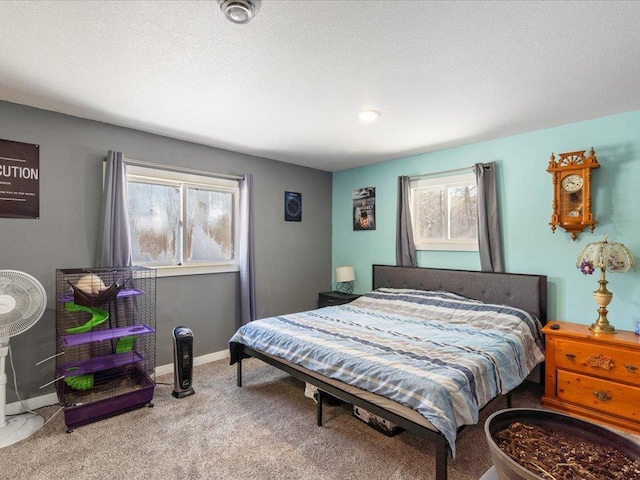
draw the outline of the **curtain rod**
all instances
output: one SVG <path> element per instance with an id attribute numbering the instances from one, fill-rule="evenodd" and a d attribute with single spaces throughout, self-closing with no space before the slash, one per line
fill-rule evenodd
<path id="1" fill-rule="evenodd" d="M 172 171 L 180 173 L 184 173 L 219 178 L 237 180 L 241 180 L 245 177 L 243 175 L 221 174 L 202 170 L 185 167 L 181 167 L 144 161 L 125 158 L 124 160 L 126 164 L 134 166 L 153 168 Z"/>
<path id="2" fill-rule="evenodd" d="M 443 171 L 436 172 L 423 174 L 413 175 L 409 176 L 409 180 L 419 179 L 427 177 L 434 177 L 453 174 L 465 172 L 474 170 L 474 166 L 468 166 L 470 167 L 465 167 Z M 484 169 L 488 169 L 491 168 L 491 164 L 483 164 Z"/>

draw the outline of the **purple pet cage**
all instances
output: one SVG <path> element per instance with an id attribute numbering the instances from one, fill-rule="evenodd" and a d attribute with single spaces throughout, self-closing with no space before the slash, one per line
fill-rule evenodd
<path id="1" fill-rule="evenodd" d="M 59 401 L 64 408 L 64 419 L 69 432 L 76 427 L 143 406 L 152 406 L 155 380 L 156 271 L 142 267 L 118 267 L 114 268 L 89 268 L 57 269 L 56 274 L 56 335 L 57 341 L 56 384 Z"/>

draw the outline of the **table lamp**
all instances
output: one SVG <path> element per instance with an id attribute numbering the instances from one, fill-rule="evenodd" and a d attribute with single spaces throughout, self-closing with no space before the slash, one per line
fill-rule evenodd
<path id="1" fill-rule="evenodd" d="M 606 233 L 601 241 L 587 244 L 580 252 L 577 258 L 576 265 L 584 275 L 592 274 L 595 269 L 600 269 L 601 273 L 599 283 L 599 288 L 593 292 L 594 299 L 599 306 L 598 311 L 599 315 L 597 321 L 591 325 L 590 330 L 597 333 L 615 333 L 615 328 L 609 324 L 607 317 L 608 310 L 606 308 L 612 300 L 613 293 L 607 290 L 606 286 L 608 282 L 605 277 L 605 272 L 625 272 L 636 267 L 636 261 L 632 253 L 622 244 L 608 240 Z"/>
<path id="2" fill-rule="evenodd" d="M 354 270 L 352 266 L 340 266 L 336 268 L 335 276 L 336 280 L 336 289 L 338 292 L 350 294 L 353 292 L 355 276 L 354 274 Z"/>

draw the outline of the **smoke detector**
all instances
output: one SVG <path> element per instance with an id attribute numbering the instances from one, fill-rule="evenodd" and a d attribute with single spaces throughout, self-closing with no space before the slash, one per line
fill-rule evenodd
<path id="1" fill-rule="evenodd" d="M 261 5 L 261 0 L 218 0 L 219 5 L 221 10 L 229 21 L 238 24 L 247 24 L 251 19 L 257 15 Z"/>

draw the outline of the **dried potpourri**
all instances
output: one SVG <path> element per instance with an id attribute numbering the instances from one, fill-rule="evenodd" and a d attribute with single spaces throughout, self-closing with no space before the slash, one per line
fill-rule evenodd
<path id="1" fill-rule="evenodd" d="M 493 437 L 499 448 L 520 465 L 542 478 L 552 480 L 640 480 L 640 462 L 613 447 L 590 442 L 575 436 L 541 426 L 514 422 L 507 428 L 495 433 Z"/>

